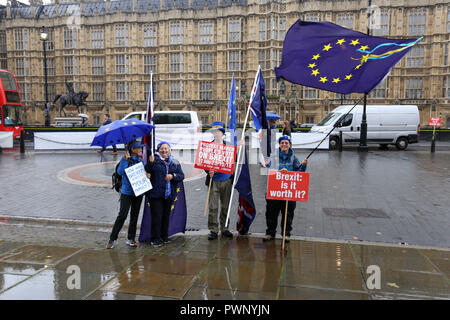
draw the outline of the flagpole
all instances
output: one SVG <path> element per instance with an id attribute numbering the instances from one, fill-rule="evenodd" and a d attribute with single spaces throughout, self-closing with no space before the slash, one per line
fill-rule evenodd
<path id="1" fill-rule="evenodd" d="M 328 133 L 319 143 L 314 149 L 314 150 L 310 152 L 310 154 L 305 158 L 307 159 L 315 152 L 322 143 L 332 132 L 336 127 L 335 125 Z M 354 105 L 341 119 L 345 119 L 345 118 L 358 104 L 363 98 L 363 97 L 359 99 Z M 339 142 L 342 143 L 342 142 L 343 141 Z M 338 123 L 337 121 L 336 124 Z"/>
<path id="2" fill-rule="evenodd" d="M 229 218 L 231 207 L 231 203 L 233 198 L 234 188 L 234 187 L 236 183 L 238 168 L 240 161 L 242 150 L 243 145 L 241 144 L 239 147 L 238 155 L 236 165 L 235 164 L 234 177 L 231 192 L 230 198 L 228 206 L 227 216 L 226 220 L 225 227 L 228 227 L 229 222 Z M 256 74 L 249 102 L 243 127 L 243 129 L 241 137 L 241 141 L 244 140 L 245 136 L 245 131 L 250 111 L 250 105 L 255 93 L 255 89 L 258 76 L 262 67 L 258 66 L 258 70 Z"/>
<path id="3" fill-rule="evenodd" d="M 285 211 L 284 222 L 283 235 L 282 246 L 282 250 L 284 250 L 285 244 L 285 238 L 286 230 L 287 220 L 288 204 L 288 200 L 286 200 Z"/>
<path id="4" fill-rule="evenodd" d="M 153 73 L 151 70 L 151 75 L 150 94 L 151 100 L 150 104 L 151 112 L 151 116 L 153 119 L 154 115 L 154 110 L 153 91 Z M 151 118 L 151 123 L 153 126 L 151 138 L 152 138 L 152 143 L 151 154 L 154 155 L 155 151 L 155 137 L 156 133 L 155 130 L 155 126 L 152 119 Z"/>

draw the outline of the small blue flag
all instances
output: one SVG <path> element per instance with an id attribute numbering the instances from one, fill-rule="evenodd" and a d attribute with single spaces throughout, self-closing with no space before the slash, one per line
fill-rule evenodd
<path id="1" fill-rule="evenodd" d="M 255 127 L 261 138 L 262 129 L 268 129 L 268 124 L 266 116 L 266 112 L 267 100 L 265 94 L 265 83 L 262 74 L 260 66 L 258 70 L 254 85 L 252 89 L 250 105 L 250 109 Z"/>
<path id="2" fill-rule="evenodd" d="M 229 99 L 228 106 L 227 115 L 228 113 L 228 129 L 229 129 L 232 136 L 234 142 L 234 146 L 237 146 L 236 125 L 236 98 L 235 85 L 234 72 L 233 74 L 232 81 Z"/>
<path id="3" fill-rule="evenodd" d="M 285 38 L 283 48 L 281 65 L 275 69 L 277 80 L 281 78 L 293 83 L 343 94 L 353 93 L 368 93 L 382 81 L 396 63 L 400 61 L 413 46 L 422 39 L 390 39 L 371 36 L 339 26 L 329 22 L 310 22 L 299 20 L 290 27 Z"/>

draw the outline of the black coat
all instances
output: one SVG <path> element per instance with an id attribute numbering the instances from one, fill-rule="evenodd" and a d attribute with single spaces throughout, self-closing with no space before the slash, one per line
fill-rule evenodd
<path id="1" fill-rule="evenodd" d="M 157 153 L 155 156 L 155 160 L 152 164 L 149 160 L 145 167 L 146 171 L 152 175 L 150 179 L 153 188 L 148 193 L 150 198 L 165 198 L 165 194 L 166 182 L 164 179 L 166 174 L 166 166 L 164 162 Z M 184 180 L 184 174 L 182 170 L 181 165 L 178 161 L 173 159 L 169 166 L 169 170 L 168 174 L 171 174 L 175 177 L 170 181 L 171 189 L 171 194 L 169 198 L 172 202 L 176 196 L 176 183 Z"/>

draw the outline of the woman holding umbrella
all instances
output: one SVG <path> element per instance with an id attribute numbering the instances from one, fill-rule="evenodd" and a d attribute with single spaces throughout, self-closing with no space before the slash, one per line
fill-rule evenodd
<path id="1" fill-rule="evenodd" d="M 146 171 L 151 173 L 151 182 L 153 187 L 149 192 L 151 211 L 151 237 L 150 244 L 156 247 L 159 247 L 169 242 L 168 235 L 170 212 L 176 196 L 176 183 L 184 180 L 184 175 L 180 163 L 172 157 L 170 143 L 163 141 L 158 144 L 155 155 L 150 155 L 149 160 L 145 166 Z"/>
<path id="2" fill-rule="evenodd" d="M 122 175 L 122 181 L 120 201 L 120 209 L 111 233 L 110 235 L 110 239 L 106 247 L 108 249 L 112 249 L 118 237 L 120 231 L 128 215 L 128 211 L 130 211 L 130 221 L 128 229 L 128 239 L 125 244 L 133 248 L 137 246 L 135 239 L 139 212 L 143 196 L 135 196 L 133 189 L 125 172 L 125 169 L 142 161 L 141 158 L 143 144 L 134 140 L 127 144 L 127 150 L 124 156 L 121 160 L 117 169 L 118 174 Z M 151 176 L 148 172 L 146 177 L 150 179 Z"/>

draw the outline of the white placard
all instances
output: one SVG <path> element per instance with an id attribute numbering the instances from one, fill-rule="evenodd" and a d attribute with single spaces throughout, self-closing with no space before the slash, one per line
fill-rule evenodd
<path id="1" fill-rule="evenodd" d="M 13 148 L 13 131 L 7 131 L 3 132 L 0 132 L 0 147 L 3 148 Z"/>
<path id="2" fill-rule="evenodd" d="M 130 167 L 125 169 L 125 172 L 129 180 L 135 194 L 135 196 L 139 196 L 148 191 L 152 189 L 151 181 L 147 178 L 145 169 L 142 162 L 139 163 Z"/>

